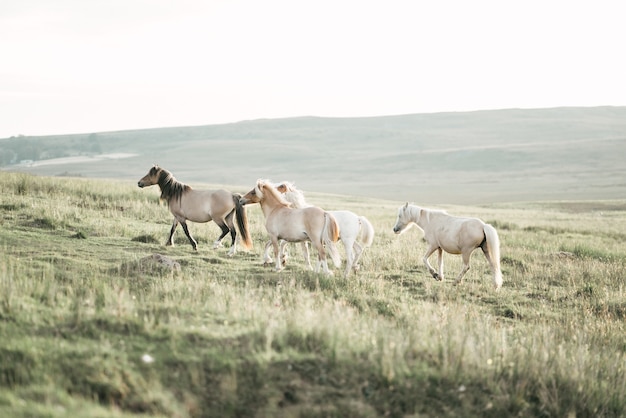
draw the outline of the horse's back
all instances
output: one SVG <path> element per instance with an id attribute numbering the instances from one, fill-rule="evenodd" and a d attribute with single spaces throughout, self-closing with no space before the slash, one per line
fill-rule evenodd
<path id="1" fill-rule="evenodd" d="M 348 236 L 356 237 L 360 230 L 360 225 L 359 216 L 354 213 L 350 211 L 344 210 L 340 210 L 336 211 L 328 211 L 334 217 L 338 224 L 340 229 L 340 233 L 341 237 Z"/>
<path id="2" fill-rule="evenodd" d="M 233 210 L 235 205 L 231 192 L 223 189 L 213 190 L 206 190 L 192 189 L 183 195 L 180 203 L 183 210 L 189 220 L 197 222 L 206 222 L 212 219 L 222 218 Z"/>
<path id="3" fill-rule="evenodd" d="M 461 253 L 464 247 L 478 246 L 484 238 L 484 222 L 477 218 L 460 217 L 451 215 L 444 212 L 437 212 L 430 215 L 428 225 L 421 226 L 425 233 L 426 240 L 434 240 L 445 250 L 453 254 Z"/>

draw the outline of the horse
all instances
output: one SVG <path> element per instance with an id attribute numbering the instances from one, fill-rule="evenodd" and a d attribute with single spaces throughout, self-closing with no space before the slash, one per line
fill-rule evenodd
<path id="1" fill-rule="evenodd" d="M 234 214 L 241 237 L 242 246 L 246 249 L 250 249 L 252 245 L 248 224 L 246 209 L 240 202 L 241 194 L 231 192 L 223 189 L 215 190 L 197 190 L 188 185 L 176 180 L 172 173 L 155 164 L 142 179 L 138 180 L 138 186 L 142 188 L 158 184 L 161 191 L 161 199 L 166 201 L 174 219 L 166 245 L 173 245 L 173 237 L 178 224 L 180 223 L 193 249 L 197 251 L 197 242 L 190 233 L 187 225 L 187 221 L 199 223 L 205 223 L 214 220 L 221 230 L 221 234 L 214 244 L 213 248 L 221 247 L 223 238 L 230 232 L 232 243 L 228 256 L 234 255 L 236 251 L 236 242 L 237 235 L 233 220 Z"/>
<path id="2" fill-rule="evenodd" d="M 500 267 L 500 243 L 496 228 L 476 218 L 466 218 L 449 215 L 445 211 L 426 209 L 407 203 L 398 209 L 397 219 L 393 231 L 397 234 L 401 234 L 414 224 L 418 225 L 424 232 L 424 239 L 429 244 L 423 260 L 431 275 L 437 280 L 444 281 L 443 262 L 443 251 L 452 254 L 461 254 L 463 262 L 463 267 L 454 284 L 460 284 L 469 267 L 470 258 L 472 253 L 476 248 L 480 247 L 491 267 L 493 274 L 493 280 L 496 291 L 502 287 L 502 275 Z M 436 249 L 438 253 L 438 273 L 429 263 L 428 258 Z"/>
<path id="3" fill-rule="evenodd" d="M 353 212 L 346 210 L 327 211 L 334 216 L 339 226 L 339 238 L 342 242 L 344 246 L 346 255 L 346 267 L 343 276 L 348 277 L 352 270 L 356 273 L 359 267 L 358 262 L 365 248 L 370 247 L 374 238 L 374 229 L 372 225 L 366 217 L 358 215 Z M 296 208 L 301 208 L 310 206 L 305 200 L 303 192 L 295 187 L 293 183 L 284 181 L 274 185 L 279 192 L 283 193 L 283 197 Z M 265 247 L 264 260 L 267 262 L 272 260 L 269 254 L 269 248 L 272 242 L 268 242 Z M 308 263 L 308 249 L 303 242 L 303 251 L 305 259 Z"/>
<path id="4" fill-rule="evenodd" d="M 279 245 L 280 239 L 289 242 L 299 242 L 310 241 L 318 253 L 318 262 L 315 269 L 316 273 L 322 266 L 324 274 L 331 275 L 326 258 L 327 249 L 335 266 L 339 267 L 341 263 L 337 249 L 335 245 L 339 238 L 339 227 L 334 217 L 319 207 L 311 206 L 303 208 L 293 208 L 290 203 L 284 200 L 281 194 L 269 181 L 259 179 L 255 187 L 240 199 L 241 204 L 259 203 L 265 218 L 265 226 L 273 246 L 277 272 L 283 270 L 282 255 L 283 245 Z"/>

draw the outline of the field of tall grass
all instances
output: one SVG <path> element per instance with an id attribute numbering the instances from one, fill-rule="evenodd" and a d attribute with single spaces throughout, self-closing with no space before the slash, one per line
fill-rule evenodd
<path id="1" fill-rule="evenodd" d="M 167 207 L 158 200 L 158 188 L 139 190 L 134 182 L 43 177 L 0 171 L 0 417 L 119 417 L 142 416 L 195 417 L 417 417 L 428 416 L 619 417 L 626 412 L 626 201 L 569 201 L 438 207 L 456 215 L 477 216 L 497 227 L 502 243 L 503 289 L 493 291 L 488 263 L 477 250 L 463 284 L 455 287 L 452 280 L 461 267 L 460 256 L 445 255 L 447 281 L 433 281 L 420 260 L 426 247 L 417 227 L 398 237 L 391 231 L 399 202 L 335 195 L 307 194 L 308 202 L 330 209 L 348 209 L 366 216 L 376 228 L 376 240 L 363 256 L 360 273 L 344 279 L 338 269 L 332 278 L 305 270 L 298 247 L 292 246 L 288 267 L 280 274 L 262 265 L 261 255 L 266 238 L 259 206 L 247 207 L 255 249 L 227 257 L 228 248 L 211 249 L 219 230 L 214 223 L 189 226 L 200 246 L 195 253 L 180 230 L 174 247 L 163 246 L 172 221 Z M 175 269 L 153 262 L 156 253 L 178 262 Z M 245 192 L 252 184 L 233 191 Z"/>

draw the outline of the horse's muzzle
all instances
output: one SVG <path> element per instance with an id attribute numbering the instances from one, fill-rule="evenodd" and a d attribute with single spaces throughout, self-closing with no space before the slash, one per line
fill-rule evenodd
<path id="1" fill-rule="evenodd" d="M 138 183 L 138 187 L 143 188 L 144 186 L 144 185 L 140 180 Z"/>
<path id="2" fill-rule="evenodd" d="M 245 205 L 250 202 L 246 199 L 242 197 L 242 198 L 239 199 L 239 203 L 242 205 Z"/>

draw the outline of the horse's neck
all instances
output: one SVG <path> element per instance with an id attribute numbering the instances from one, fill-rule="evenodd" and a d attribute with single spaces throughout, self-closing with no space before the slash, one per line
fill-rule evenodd
<path id="1" fill-rule="evenodd" d="M 285 204 L 279 201 L 273 196 L 267 196 L 265 199 L 261 200 L 260 204 L 262 212 L 263 212 L 266 219 L 276 210 L 282 208 L 289 208 Z"/>
<path id="2" fill-rule="evenodd" d="M 161 197 L 164 199 L 168 200 L 168 201 L 174 197 L 180 199 L 181 195 L 184 190 L 189 187 L 182 183 L 176 180 L 174 176 L 168 172 L 164 172 L 167 174 L 159 177 L 158 184 L 162 192 Z"/>
<path id="3" fill-rule="evenodd" d="M 418 226 L 422 227 L 423 223 L 427 220 L 428 214 L 429 216 L 428 211 L 422 208 L 415 206 L 410 206 L 410 214 L 411 220 L 417 224 Z"/>

